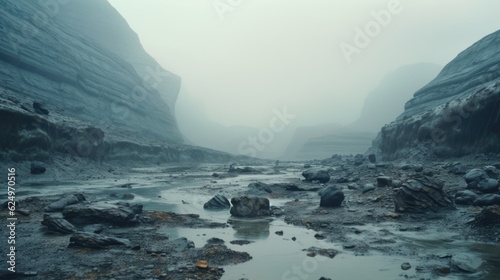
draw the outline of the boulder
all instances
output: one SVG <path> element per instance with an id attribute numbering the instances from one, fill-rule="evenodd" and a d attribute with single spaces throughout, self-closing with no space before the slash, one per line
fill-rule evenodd
<path id="1" fill-rule="evenodd" d="M 500 225 L 500 206 L 492 206 L 488 207 L 485 207 L 481 212 L 476 215 L 472 223 L 474 226 L 479 227 L 499 227 Z"/>
<path id="2" fill-rule="evenodd" d="M 453 201 L 447 193 L 443 191 L 443 183 L 430 177 L 422 176 L 416 176 L 403 182 L 401 187 L 394 190 L 394 200 L 396 213 L 397 212 L 424 213 L 429 211 L 433 211 L 435 212 L 440 209 L 454 209 Z"/>
<path id="3" fill-rule="evenodd" d="M 271 214 L 270 207 L 270 203 L 268 199 L 263 197 L 240 196 L 242 197 L 236 197 L 231 199 L 232 206 L 230 210 L 230 214 L 237 217 L 249 217 L 268 216 Z"/>
<path id="4" fill-rule="evenodd" d="M 382 187 L 391 186 L 392 184 L 392 178 L 391 178 L 387 176 L 381 176 L 377 177 L 377 183 L 378 187 Z"/>
<path id="5" fill-rule="evenodd" d="M 327 170 L 316 168 L 312 168 L 306 170 L 302 172 L 302 176 L 304 177 L 306 181 L 310 182 L 317 181 L 321 183 L 325 183 L 329 181 L 330 179 L 330 175 Z"/>
<path id="6" fill-rule="evenodd" d="M 335 187 L 327 187 L 329 188 L 322 189 L 319 193 L 319 194 L 321 198 L 320 203 L 320 207 L 337 207 L 341 205 L 345 197 L 343 192 Z"/>
<path id="7" fill-rule="evenodd" d="M 225 196 L 221 195 L 216 195 L 207 202 L 204 205 L 204 209 L 211 209 L 209 210 L 218 209 L 226 209 L 230 208 L 231 205 L 229 201 Z"/>
<path id="8" fill-rule="evenodd" d="M 71 221 L 75 221 L 76 223 L 87 224 L 106 222 L 119 225 L 125 225 L 137 222 L 137 213 L 130 207 L 121 205 L 117 205 L 102 203 L 93 203 L 95 204 L 81 205 L 71 205 L 64 208 L 62 213 L 65 218 Z"/>
<path id="9" fill-rule="evenodd" d="M 369 153 L 368 158 L 371 164 L 372 163 L 376 163 L 376 155 L 374 154 L 370 154 Z"/>
<path id="10" fill-rule="evenodd" d="M 365 193 L 371 191 L 375 189 L 375 186 L 373 184 L 369 183 L 368 183 L 364 185 L 362 189 L 362 192 Z"/>
<path id="11" fill-rule="evenodd" d="M 465 181 L 469 184 L 479 179 L 486 178 L 487 178 L 487 174 L 486 173 L 483 169 L 475 168 L 467 172 L 465 176 L 464 177 Z"/>
<path id="12" fill-rule="evenodd" d="M 62 198 L 57 201 L 52 203 L 46 207 L 45 206 L 45 211 L 50 212 L 60 211 L 67 206 L 79 203 L 81 201 L 85 201 L 85 198 L 83 194 L 73 194 L 75 195 L 70 195 Z"/>
<path id="13" fill-rule="evenodd" d="M 64 234 L 77 232 L 77 230 L 71 223 L 66 220 L 62 218 L 54 217 L 47 214 L 44 214 L 42 223 L 41 224 L 47 227 L 48 230 L 54 232 L 62 233 Z"/>
<path id="14" fill-rule="evenodd" d="M 265 183 L 261 182 L 253 182 L 248 185 L 249 188 L 251 188 L 267 192 L 268 193 L 272 193 L 272 191 L 269 185 Z"/>
<path id="15" fill-rule="evenodd" d="M 130 241 L 126 239 L 111 237 L 93 233 L 85 232 L 78 232 L 73 235 L 70 239 L 69 247 L 78 247 L 101 248 L 105 248 L 112 245 L 130 245 Z"/>
<path id="16" fill-rule="evenodd" d="M 480 192 L 487 193 L 492 193 L 497 192 L 499 187 L 499 183 L 498 180 L 489 178 L 485 179 L 483 179 L 479 181 L 475 187 L 475 189 L 479 190 Z"/>
<path id="17" fill-rule="evenodd" d="M 469 205 L 473 203 L 473 202 L 478 196 L 477 194 L 473 192 L 468 190 L 463 190 L 465 191 L 460 191 L 455 194 L 455 202 L 456 204 L 465 205 Z"/>
<path id="18" fill-rule="evenodd" d="M 44 107 L 40 102 L 33 102 L 32 106 L 36 113 L 44 115 L 48 115 L 49 113 L 50 112 L 46 109 Z"/>
<path id="19" fill-rule="evenodd" d="M 500 205 L 500 195 L 496 194 L 486 194 L 478 196 L 473 202 L 473 205 L 476 206 L 483 206 Z"/>
<path id="20" fill-rule="evenodd" d="M 355 155 L 353 163 L 354 165 L 358 166 L 363 164 L 365 158 L 364 157 L 362 154 L 358 154 L 356 155 Z"/>

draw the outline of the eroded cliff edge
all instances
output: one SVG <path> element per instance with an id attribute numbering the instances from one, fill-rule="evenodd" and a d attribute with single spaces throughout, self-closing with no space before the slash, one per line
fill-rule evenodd
<path id="1" fill-rule="evenodd" d="M 0 7 L 0 90 L 0 153 L 5 160 L 15 160 L 48 159 L 52 153 L 61 153 L 101 160 L 118 159 L 153 159 L 171 161 L 185 159 L 226 158 L 230 155 L 206 149 L 184 145 L 182 136 L 178 129 L 173 110 L 181 81 L 179 77 L 163 69 L 143 50 L 138 38 L 118 13 L 107 1 L 22 1 L 6 0 Z M 161 80 L 155 82 L 152 71 L 161 72 Z M 82 32 L 87 27 L 91 32 Z"/>
<path id="2" fill-rule="evenodd" d="M 413 98 L 406 103 L 404 112 L 393 122 L 383 127 L 373 143 L 374 150 L 379 153 L 387 160 L 416 157 L 420 158 L 443 157 L 456 157 L 474 153 L 500 153 L 500 31 L 496 31 L 480 40 L 462 52 L 443 69 L 435 79 L 414 94 Z"/>

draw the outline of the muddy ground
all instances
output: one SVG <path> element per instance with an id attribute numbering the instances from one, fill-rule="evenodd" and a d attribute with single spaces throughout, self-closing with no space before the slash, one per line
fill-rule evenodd
<path id="1" fill-rule="evenodd" d="M 287 279 L 360 279 L 362 270 L 371 271 L 369 279 L 486 279 L 500 278 L 500 232 L 496 226 L 474 227 L 472 222 L 482 207 L 456 205 L 456 209 L 417 214 L 395 212 L 392 186 L 378 187 L 376 178 L 382 174 L 401 181 L 423 174 L 445 182 L 445 191 L 451 195 L 466 188 L 463 173 L 471 169 L 498 164 L 500 159 L 497 155 L 480 155 L 448 161 L 371 163 L 367 160 L 357 166 L 352 157 L 341 157 L 322 161 L 243 164 L 249 172 L 229 172 L 230 164 L 197 164 L 136 166 L 108 163 L 91 163 L 80 160 L 57 159 L 46 165 L 48 171 L 39 175 L 30 174 L 30 163 L 26 162 L 2 166 L 3 178 L 8 167 L 15 167 L 17 176 L 15 246 L 15 274 L 7 270 L 9 229 L 2 227 L 2 262 L 1 279 L 29 278 L 34 279 Z M 131 243 L 97 248 L 69 246 L 71 234 L 53 233 L 41 224 L 46 206 L 62 197 L 74 193 L 82 193 L 86 200 L 80 204 L 100 202 L 113 204 L 119 202 L 144 205 L 135 224 L 119 225 L 104 221 L 75 224 L 78 231 L 97 231 L 102 235 L 128 239 Z M 276 208 L 272 216 L 247 220 L 231 217 L 228 210 L 215 212 L 203 210 L 202 205 L 217 193 L 229 198 L 242 195 L 266 196 Z M 346 195 L 342 206 L 333 208 L 319 207 L 318 190 L 330 186 L 338 186 Z M 301 174 L 306 165 L 328 169 L 332 179 L 327 183 L 305 182 Z M 248 188 L 251 182 L 264 182 L 267 188 Z M 0 217 L 7 225 L 8 209 L 3 208 Z M 376 187 L 367 193 L 360 189 L 367 183 Z M 196 266 L 198 262 L 208 260 L 208 268 Z M 271 240 L 268 250 L 257 247 Z M 56 217 L 62 217 L 61 211 L 49 213 Z M 5 190 L 1 195 L 2 202 L 7 199 Z M 8 182 L 4 179 L 2 183 L 6 190 Z M 341 267 L 335 268 L 336 261 Z"/>

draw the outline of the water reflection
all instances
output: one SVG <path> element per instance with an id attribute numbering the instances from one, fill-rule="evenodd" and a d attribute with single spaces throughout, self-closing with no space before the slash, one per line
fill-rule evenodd
<path id="1" fill-rule="evenodd" d="M 228 220 L 228 224 L 230 224 L 235 231 L 233 236 L 237 239 L 265 239 L 269 237 L 270 233 L 270 227 L 271 219 L 260 219 L 256 220 L 250 219 L 234 219 L 232 218 Z"/>

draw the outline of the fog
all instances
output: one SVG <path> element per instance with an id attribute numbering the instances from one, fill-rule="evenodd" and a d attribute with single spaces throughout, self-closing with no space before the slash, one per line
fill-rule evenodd
<path id="1" fill-rule="evenodd" d="M 346 1 L 238 0 L 168 0 L 127 1 L 109 0 L 137 33 L 144 47 L 164 68 L 181 76 L 183 84 L 177 103 L 176 111 L 179 127 L 189 141 L 195 144 L 232 152 L 242 152 L 238 147 L 250 137 L 258 137 L 263 128 L 274 133 L 267 136 L 265 143 L 254 146 L 257 153 L 243 152 L 252 156 L 279 157 L 286 149 L 297 127 L 315 126 L 323 132 L 330 123 L 333 129 L 353 123 L 360 117 L 365 99 L 385 75 L 403 66 L 425 62 L 443 66 L 471 44 L 499 28 L 498 13 L 500 2 L 492 0 L 459 2 L 448 0 L 441 1 L 381 0 Z M 403 111 L 402 104 L 397 104 L 399 111 Z M 400 93 L 411 96 L 412 92 Z"/>

